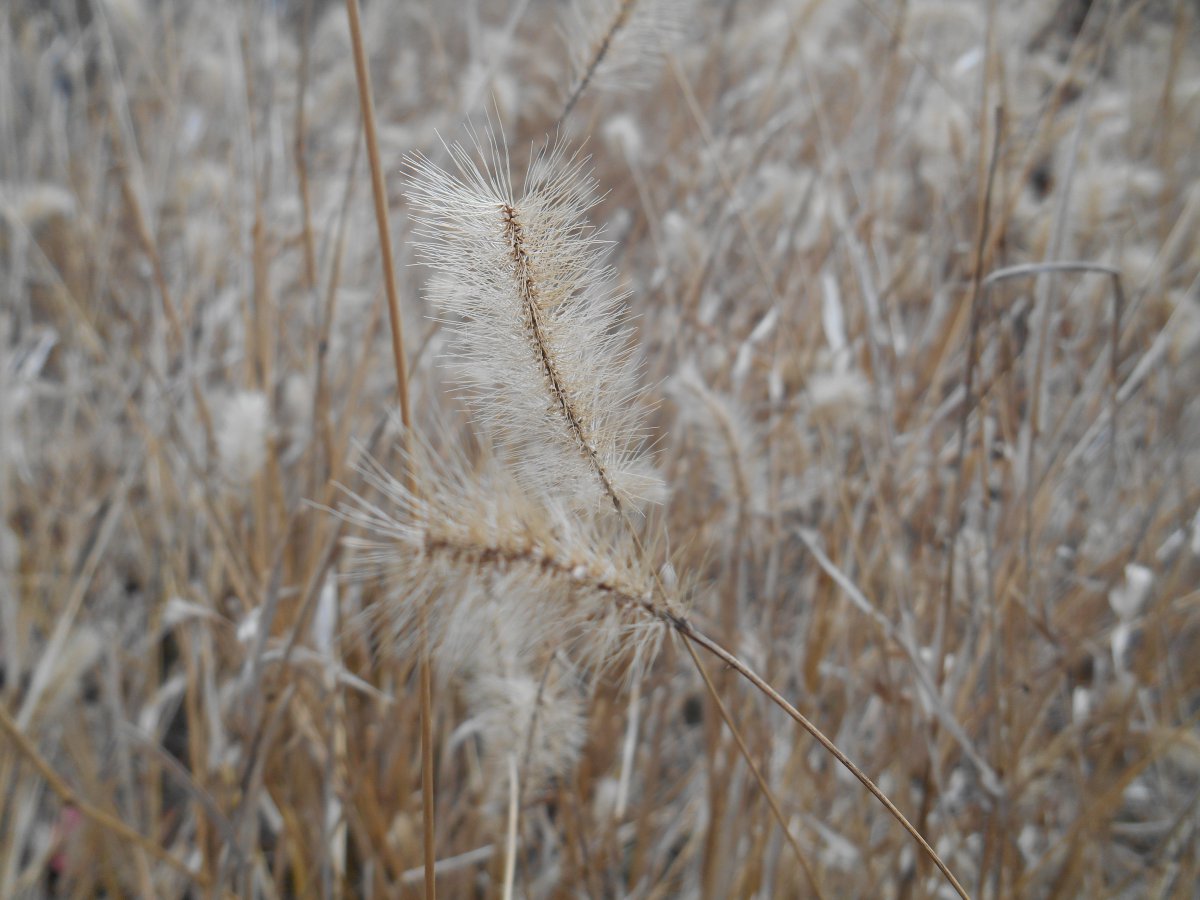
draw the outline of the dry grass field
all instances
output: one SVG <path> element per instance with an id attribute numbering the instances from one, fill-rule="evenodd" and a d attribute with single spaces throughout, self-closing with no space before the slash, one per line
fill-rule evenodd
<path id="1" fill-rule="evenodd" d="M 293 898 L 1009 898 L 1196 897 L 1200 880 L 1200 5 L 1184 0 L 367 0 L 9 0 L 0 7 L 0 897 Z"/>

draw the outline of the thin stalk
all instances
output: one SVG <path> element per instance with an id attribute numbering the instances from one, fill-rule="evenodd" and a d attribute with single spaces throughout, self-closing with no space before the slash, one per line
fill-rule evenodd
<path id="1" fill-rule="evenodd" d="M 963 900 L 970 900 L 969 895 L 943 860 L 921 834 L 887 796 L 871 779 L 812 722 L 795 708 L 764 679 L 736 656 L 695 628 L 687 618 L 644 601 L 641 606 L 676 631 L 688 642 L 695 643 L 736 671 L 795 721 L 850 772 L 872 794 L 912 837 L 942 873 Z M 623 516 L 624 523 L 630 531 L 638 551 L 643 559 L 648 559 L 643 542 L 627 516 Z M 665 604 L 667 594 L 658 573 L 654 571 L 654 583 Z M 719 710 L 724 708 L 718 699 Z"/>
<path id="2" fill-rule="evenodd" d="M 361 111 L 372 181 L 374 205 L 378 230 L 386 296 L 402 421 L 407 431 L 411 426 L 407 367 L 405 361 L 403 330 L 393 257 L 385 187 L 378 145 L 377 129 L 369 71 L 367 67 L 357 0 L 346 0 Z"/>
<path id="3" fill-rule="evenodd" d="M 425 879 L 425 893 L 427 900 L 436 900 L 435 794 L 434 779 L 431 664 L 425 629 L 421 629 L 422 636 L 419 648 L 419 666 L 421 721 L 421 760 L 422 782 Z"/>
<path id="4" fill-rule="evenodd" d="M 912 837 L 938 868 L 963 900 L 969 900 L 969 895 L 939 855 L 880 788 L 826 736 L 821 730 L 794 707 L 767 682 L 737 657 L 696 629 L 685 618 L 671 617 L 672 627 L 688 641 L 697 644 L 735 670 L 787 714 L 848 770 L 875 797 Z"/>
<path id="5" fill-rule="evenodd" d="M 308 176 L 306 103 L 311 39 L 311 19 L 313 0 L 304 0 L 300 30 L 300 57 L 298 62 L 295 125 L 293 137 L 293 151 L 302 215 L 302 243 L 304 254 L 305 287 L 311 291 L 316 291 L 318 281 L 317 274 L 315 240 L 312 224 L 312 202 Z"/>
<path id="6" fill-rule="evenodd" d="M 402 324 L 393 258 L 385 188 L 380 158 L 373 100 L 361 29 L 358 0 L 346 0 L 346 5 L 365 137 L 372 180 L 373 195 L 379 238 L 401 417 L 407 439 L 412 426 Z M 419 652 L 424 863 L 426 900 L 436 899 L 435 805 L 434 784 L 432 709 L 432 685 L 428 646 L 422 637 Z"/>
<path id="7" fill-rule="evenodd" d="M 716 705 L 723 720 L 733 736 L 741 753 L 757 782 L 788 842 L 818 898 L 824 900 L 825 895 L 815 874 L 793 835 L 773 793 L 770 789 L 758 766 L 753 759 L 741 733 L 734 723 L 711 678 L 692 645 L 689 641 L 685 641 L 684 645 L 704 681 L 707 690 Z"/>
<path id="8" fill-rule="evenodd" d="M 511 900 L 514 888 L 519 808 L 519 799 L 518 769 L 515 756 L 509 756 L 509 775 L 510 785 L 502 896 L 502 900 Z"/>

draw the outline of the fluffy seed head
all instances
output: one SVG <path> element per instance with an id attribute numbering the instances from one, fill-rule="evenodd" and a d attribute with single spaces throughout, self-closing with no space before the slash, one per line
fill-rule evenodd
<path id="1" fill-rule="evenodd" d="M 367 482 L 377 491 L 377 501 L 358 496 L 340 508 L 342 516 L 365 532 L 346 541 L 353 554 L 351 569 L 362 575 L 383 579 L 389 595 L 374 607 L 377 628 L 398 650 L 406 650 L 422 621 L 434 650 L 445 644 L 503 644 L 506 657 L 528 661 L 561 649 L 583 668 L 598 669 L 625 658 L 646 643 L 656 643 L 675 609 L 653 595 L 653 579 L 621 523 L 608 516 L 601 520 L 574 515 L 566 506 L 529 493 L 491 457 L 476 467 L 452 448 L 417 447 L 405 464 L 415 466 L 419 493 L 369 459 L 361 468 Z M 503 632 L 486 623 L 496 621 L 496 608 L 503 612 Z M 448 652 L 444 658 L 461 659 L 471 654 Z"/>
<path id="2" fill-rule="evenodd" d="M 634 88 L 644 86 L 658 69 L 663 47 L 676 41 L 682 32 L 683 14 L 681 4 L 673 0 L 574 0 L 566 6 L 562 29 L 571 59 L 571 79 L 567 100 L 568 110 L 589 85 L 605 88 Z"/>
<path id="3" fill-rule="evenodd" d="M 512 186 L 507 158 L 490 132 L 475 141 L 475 155 L 457 143 L 449 148 L 454 171 L 445 171 L 420 155 L 409 160 L 409 196 L 419 221 L 419 255 L 436 273 L 426 292 L 435 309 L 446 318 L 453 333 L 452 363 L 476 422 L 513 463 L 526 488 L 554 493 L 576 505 L 627 508 L 656 499 L 662 490 L 644 453 L 643 395 L 631 355 L 625 297 L 604 257 L 607 247 L 585 216 L 596 201 L 594 182 L 581 155 L 568 153 L 563 144 L 549 144 L 533 157 L 519 197 Z"/>

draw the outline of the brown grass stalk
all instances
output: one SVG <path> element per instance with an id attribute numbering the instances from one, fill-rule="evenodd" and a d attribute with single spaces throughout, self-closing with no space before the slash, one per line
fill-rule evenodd
<path id="1" fill-rule="evenodd" d="M 361 27 L 358 0 L 346 0 L 359 98 L 372 181 L 373 195 L 389 317 L 390 330 L 401 416 L 406 434 L 411 432 L 412 423 L 402 321 L 393 260 L 386 194 L 379 151 L 374 104 Z M 422 647 L 419 662 L 421 721 L 421 751 L 425 868 L 425 897 L 430 900 L 436 897 L 435 862 L 436 864 L 432 684 L 428 652 Z"/>

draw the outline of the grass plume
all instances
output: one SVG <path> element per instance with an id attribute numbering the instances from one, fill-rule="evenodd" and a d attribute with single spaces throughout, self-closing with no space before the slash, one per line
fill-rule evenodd
<path id="1" fill-rule="evenodd" d="M 597 489 L 616 510 L 635 509 L 660 496 L 661 487 L 647 460 L 641 424 L 645 413 L 627 326 L 626 297 L 603 258 L 609 248 L 585 217 L 597 201 L 586 158 L 568 152 L 565 144 L 550 144 L 534 155 L 519 196 L 512 186 L 507 159 L 490 130 L 475 146 L 475 157 L 459 143 L 448 148 L 455 172 L 445 171 L 419 155 L 409 160 L 409 196 L 418 216 L 421 258 L 438 273 L 426 294 L 437 311 L 446 318 L 456 340 L 451 360 L 477 424 L 513 458 L 530 488 L 569 495 L 588 505 Z"/>
<path id="2" fill-rule="evenodd" d="M 673 0 L 573 0 L 565 6 L 564 36 L 571 56 L 572 74 L 569 89 L 558 120 L 560 124 L 566 120 L 590 85 L 597 84 L 611 88 L 636 86 L 647 81 L 650 73 L 656 70 L 663 49 L 679 33 L 682 14 L 679 4 Z"/>
<path id="3" fill-rule="evenodd" d="M 362 573 L 385 580 L 392 599 L 375 607 L 378 625 L 402 655 L 423 616 L 428 623 L 430 640 L 437 646 L 464 620 L 474 618 L 473 606 L 502 597 L 505 617 L 517 623 L 524 640 L 512 650 L 516 656 L 543 656 L 556 650 L 575 651 L 592 669 L 612 665 L 615 656 L 632 657 L 638 644 L 655 641 L 664 624 L 680 611 L 675 603 L 655 596 L 652 577 L 625 531 L 612 519 L 581 516 L 543 491 L 531 492 L 495 459 L 474 467 L 456 448 L 442 446 L 436 453 L 427 448 L 409 462 L 418 471 L 419 493 L 369 459 L 362 464 L 365 480 L 379 495 L 377 503 L 361 498 L 342 506 L 342 513 L 365 534 L 347 539 Z"/>

